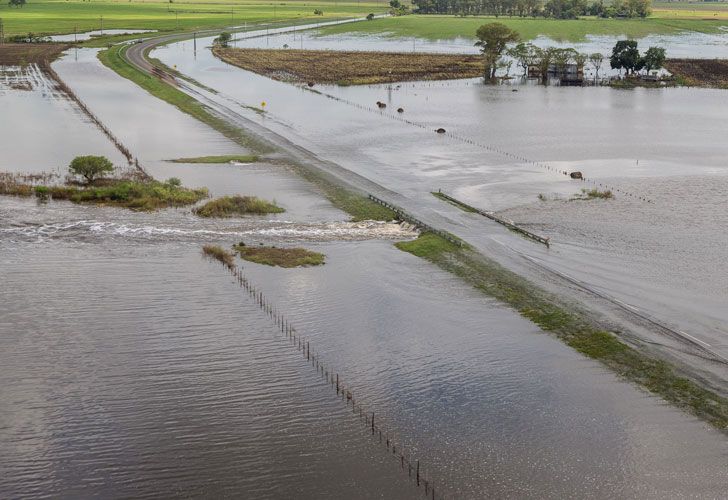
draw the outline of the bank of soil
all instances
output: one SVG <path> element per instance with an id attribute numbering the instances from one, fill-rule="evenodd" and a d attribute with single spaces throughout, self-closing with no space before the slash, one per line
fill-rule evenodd
<path id="1" fill-rule="evenodd" d="M 282 50 L 258 49 L 243 49 L 215 47 L 212 52 L 225 62 L 239 67 L 277 80 L 300 83 L 314 83 L 348 85 L 358 85 L 405 81 L 438 80 L 478 77 L 482 75 L 484 69 L 482 57 L 477 55 L 408 53 L 307 50 L 286 49 Z"/>
<path id="2" fill-rule="evenodd" d="M 665 69 L 672 73 L 678 82 L 684 85 L 718 88 L 728 88 L 728 59 L 668 59 L 665 64 Z"/>
<path id="3" fill-rule="evenodd" d="M 21 43 L 19 44 L 0 44 L 0 64 L 5 65 L 19 65 L 48 63 L 54 60 L 65 50 L 71 45 L 63 43 L 39 43 L 35 44 L 27 43 Z"/>

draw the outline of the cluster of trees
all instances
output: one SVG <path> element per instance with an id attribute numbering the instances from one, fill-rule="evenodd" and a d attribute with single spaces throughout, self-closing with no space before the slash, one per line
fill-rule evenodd
<path id="1" fill-rule="evenodd" d="M 561 19 L 573 19 L 587 15 L 603 17 L 647 17 L 651 12 L 651 0 L 613 0 L 606 5 L 603 0 L 597 0 L 590 4 L 587 0 L 436 0 L 412 0 L 416 12 L 422 14 L 451 14 L 463 16 L 474 15 L 510 16 L 527 17 L 547 17 Z"/>
<path id="2" fill-rule="evenodd" d="M 218 37 L 213 40 L 214 45 L 220 45 L 218 46 L 225 48 L 229 47 L 229 44 L 232 39 L 232 35 L 230 33 L 226 32 L 222 32 Z"/>
<path id="3" fill-rule="evenodd" d="M 485 63 L 485 80 L 495 80 L 497 70 L 505 67 L 507 75 L 513 62 L 523 69 L 523 75 L 527 77 L 529 68 L 536 68 L 543 82 L 548 82 L 549 69 L 555 70 L 556 74 L 564 75 L 569 64 L 574 64 L 582 69 L 588 61 L 595 68 L 595 81 L 599 76 L 599 72 L 606 58 L 602 53 L 583 54 L 572 48 L 541 48 L 529 43 L 520 42 L 520 34 L 501 23 L 494 22 L 480 26 L 476 32 L 476 46 L 480 47 Z M 611 69 L 625 70 L 628 75 L 643 69 L 647 72 L 660 69 L 665 61 L 665 48 L 651 47 L 642 56 L 637 48 L 637 42 L 632 40 L 623 40 L 616 43 L 609 60 Z M 504 61 L 504 56 L 510 58 Z"/>
<path id="4" fill-rule="evenodd" d="M 666 57 L 665 49 L 660 47 L 650 47 L 643 56 L 639 53 L 637 41 L 632 40 L 622 40 L 617 42 L 612 52 L 610 59 L 610 65 L 612 69 L 624 70 L 629 75 L 644 69 L 648 73 L 654 70 L 658 70 L 663 67 Z"/>
<path id="5" fill-rule="evenodd" d="M 401 3 L 400 0 L 390 0 L 389 4 L 390 6 L 390 14 L 394 16 L 400 16 L 404 15 L 409 14 L 409 7 Z"/>
<path id="6" fill-rule="evenodd" d="M 15 6 L 14 7 L 22 8 L 26 3 L 26 0 L 9 0 L 7 4 L 11 7 Z"/>

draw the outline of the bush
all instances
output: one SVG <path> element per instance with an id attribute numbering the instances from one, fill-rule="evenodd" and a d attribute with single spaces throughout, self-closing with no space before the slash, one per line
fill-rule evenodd
<path id="1" fill-rule="evenodd" d="M 87 183 L 90 184 L 97 178 L 101 177 L 106 173 L 111 173 L 114 169 L 113 164 L 106 157 L 100 156 L 86 155 L 88 156 L 79 156 L 73 159 L 69 166 L 69 172 L 73 175 L 81 176 L 85 178 Z"/>
<path id="2" fill-rule="evenodd" d="M 285 210 L 273 203 L 251 196 L 225 196 L 208 202 L 194 210 L 196 214 L 202 217 L 216 217 L 220 218 L 229 217 L 236 215 L 254 214 L 259 215 L 271 213 L 283 213 Z"/>

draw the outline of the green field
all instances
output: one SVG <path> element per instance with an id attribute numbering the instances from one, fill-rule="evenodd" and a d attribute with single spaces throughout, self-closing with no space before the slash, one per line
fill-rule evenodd
<path id="1" fill-rule="evenodd" d="M 125 0 L 121 1 L 105 0 L 31 0 L 22 8 L 10 7 L 5 0 L 0 2 L 0 18 L 3 22 L 6 36 L 30 33 L 59 34 L 88 31 L 100 29 L 103 15 L 103 29 L 151 29 L 163 31 L 188 30 L 228 26 L 250 22 L 255 22 L 363 16 L 370 12 L 382 12 L 386 10 L 383 0 L 367 2 L 326 0 L 271 2 L 248 0 L 176 0 L 172 2 L 155 0 Z M 315 8 L 323 11 L 323 16 L 314 15 Z"/>
<path id="2" fill-rule="evenodd" d="M 519 32 L 523 40 L 530 40 L 542 35 L 560 41 L 577 42 L 585 40 L 587 35 L 609 35 L 639 38 L 652 34 L 670 34 L 688 30 L 706 33 L 719 33 L 721 26 L 728 26 L 728 18 L 709 20 L 698 18 L 663 18 L 654 16 L 646 19 L 602 19 L 590 17 L 576 20 L 564 20 L 535 18 L 471 17 L 463 18 L 451 16 L 431 15 L 412 15 L 402 17 L 378 19 L 366 22 L 328 27 L 321 30 L 322 34 L 338 34 L 342 33 L 363 34 L 372 34 L 402 37 L 416 37 L 433 40 L 462 37 L 473 38 L 476 30 L 480 25 L 490 22 L 500 22 Z"/>

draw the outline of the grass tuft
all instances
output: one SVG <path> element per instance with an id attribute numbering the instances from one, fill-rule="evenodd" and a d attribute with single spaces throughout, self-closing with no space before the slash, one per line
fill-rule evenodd
<path id="1" fill-rule="evenodd" d="M 229 269 L 232 270 L 236 267 L 234 259 L 234 254 L 225 250 L 221 247 L 217 245 L 205 245 L 202 250 L 203 254 L 209 258 L 219 261 Z"/>
<path id="2" fill-rule="evenodd" d="M 236 195 L 232 196 L 226 196 L 212 200 L 193 210 L 199 216 L 208 218 L 212 217 L 219 218 L 223 218 L 232 217 L 238 215 L 244 215 L 253 214 L 260 215 L 272 213 L 283 213 L 285 210 L 273 203 L 251 196 L 245 196 Z"/>
<path id="3" fill-rule="evenodd" d="M 180 158 L 167 161 L 175 163 L 204 164 L 220 164 L 233 162 L 248 163 L 258 162 L 259 158 L 257 155 L 221 155 L 219 156 L 208 156 L 188 158 Z"/>
<path id="4" fill-rule="evenodd" d="M 281 248 L 270 246 L 247 246 L 243 244 L 233 246 L 240 256 L 245 260 L 264 265 L 288 268 L 324 265 L 325 255 L 302 248 Z"/>

